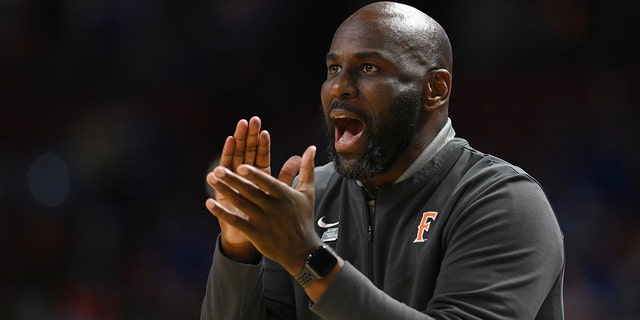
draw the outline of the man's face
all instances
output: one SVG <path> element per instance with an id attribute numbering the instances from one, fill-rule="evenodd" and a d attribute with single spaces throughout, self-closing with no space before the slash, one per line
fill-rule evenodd
<path id="1" fill-rule="evenodd" d="M 335 35 L 327 59 L 327 78 L 322 87 L 321 95 L 327 134 L 329 138 L 329 154 L 335 164 L 337 171 L 345 177 L 361 180 L 372 178 L 384 172 L 402 155 L 412 141 L 421 108 L 421 97 L 420 82 L 415 69 L 410 63 L 408 53 L 403 51 L 393 37 L 382 29 L 370 28 L 363 28 L 363 24 L 356 22 L 344 24 Z"/>

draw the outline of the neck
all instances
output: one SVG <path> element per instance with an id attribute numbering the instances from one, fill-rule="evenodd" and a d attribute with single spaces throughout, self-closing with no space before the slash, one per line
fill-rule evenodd
<path id="1" fill-rule="evenodd" d="M 446 123 L 446 119 L 437 123 L 432 123 L 426 119 L 422 119 L 409 146 L 391 166 L 381 174 L 361 182 L 374 194 L 377 188 L 395 183 L 401 175 L 405 172 L 424 150 L 434 139 L 442 128 Z"/>

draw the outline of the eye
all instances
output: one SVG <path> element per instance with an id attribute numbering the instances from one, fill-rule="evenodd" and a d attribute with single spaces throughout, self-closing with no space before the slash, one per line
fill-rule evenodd
<path id="1" fill-rule="evenodd" d="M 372 64 L 368 63 L 364 63 L 366 64 L 363 64 L 362 69 L 363 72 L 368 73 L 373 72 L 378 70 L 377 67 Z"/>
<path id="2" fill-rule="evenodd" d="M 327 68 L 328 73 L 331 74 L 335 74 L 339 72 L 341 68 L 339 65 L 338 65 L 332 64 L 334 65 L 329 65 Z"/>

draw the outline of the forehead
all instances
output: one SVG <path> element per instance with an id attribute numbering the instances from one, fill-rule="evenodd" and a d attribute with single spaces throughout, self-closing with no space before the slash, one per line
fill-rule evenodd
<path id="1" fill-rule="evenodd" d="M 330 47 L 328 56 L 333 57 L 348 57 L 353 55 L 357 55 L 363 52 L 375 53 L 390 60 L 406 59 L 408 56 L 416 54 L 416 42 L 410 35 L 409 31 L 404 24 L 400 23 L 394 19 L 381 19 L 377 17 L 373 17 L 362 15 L 353 17 L 346 21 L 339 27 L 334 36 Z"/>

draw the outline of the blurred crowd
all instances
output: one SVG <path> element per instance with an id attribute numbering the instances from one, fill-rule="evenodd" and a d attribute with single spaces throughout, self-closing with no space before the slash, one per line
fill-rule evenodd
<path id="1" fill-rule="evenodd" d="M 325 76 L 324 56 L 336 27 L 347 16 L 368 1 L 202 0 L 173 1 L 159 0 L 58 1 L 0 0 L 0 285 L 0 319 L 197 319 L 218 227 L 203 205 L 211 191 L 203 179 L 238 119 L 258 115 L 272 135 L 274 175 L 290 155 L 299 154 L 311 143 L 320 147 L 316 163 L 327 162 L 318 91 Z M 519 165 L 541 182 L 553 204 L 565 236 L 566 256 L 565 303 L 567 319 L 640 319 L 640 216 L 632 204 L 640 190 L 639 62 L 634 43 L 640 34 L 637 24 L 640 4 L 632 0 L 603 2 L 582 0 L 490 1 L 457 0 L 448 2 L 406 1 L 436 18 L 448 31 L 454 50 L 453 90 L 450 111 L 455 131 L 477 148 Z"/>

